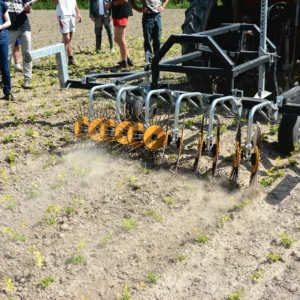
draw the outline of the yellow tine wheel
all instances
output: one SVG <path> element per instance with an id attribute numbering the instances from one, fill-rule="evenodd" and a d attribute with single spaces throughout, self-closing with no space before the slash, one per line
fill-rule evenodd
<path id="1" fill-rule="evenodd" d="M 167 136 L 165 132 L 161 127 L 157 125 L 152 125 L 154 126 L 150 126 L 145 132 L 143 137 L 143 141 L 146 147 L 151 150 L 156 150 L 162 147 L 163 147 L 165 140 Z"/>
<path id="2" fill-rule="evenodd" d="M 100 131 L 101 125 L 104 121 L 103 119 L 99 118 L 94 120 L 89 124 L 88 131 L 88 133 L 93 140 L 96 141 L 100 141 L 101 139 Z"/>
<path id="3" fill-rule="evenodd" d="M 74 127 L 74 133 L 76 137 L 82 140 L 86 140 L 89 139 L 89 135 L 88 130 L 89 124 L 88 117 L 81 117 L 75 122 Z"/>
<path id="4" fill-rule="evenodd" d="M 129 121 L 126 121 L 122 122 L 116 126 L 114 135 L 116 140 L 119 144 L 125 145 L 129 144 L 128 137 L 128 132 L 129 128 L 133 125 L 133 123 Z"/>
<path id="5" fill-rule="evenodd" d="M 103 122 L 100 127 L 100 136 L 99 140 L 107 142 L 110 142 L 114 140 L 115 138 L 114 134 L 116 125 L 115 122 L 115 120 L 111 119 L 108 120 Z"/>
<path id="6" fill-rule="evenodd" d="M 144 124 L 142 123 L 136 123 L 128 129 L 128 131 L 127 138 L 130 145 L 135 148 L 142 146 L 144 143 L 143 139 L 144 131 Z"/>

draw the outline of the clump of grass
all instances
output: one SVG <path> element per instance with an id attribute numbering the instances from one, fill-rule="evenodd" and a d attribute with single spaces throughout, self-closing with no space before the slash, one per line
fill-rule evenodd
<path id="1" fill-rule="evenodd" d="M 39 283 L 39 286 L 44 289 L 48 287 L 50 283 L 54 282 L 55 280 L 55 278 L 53 277 L 47 277 L 42 279 L 41 279 Z"/>
<path id="2" fill-rule="evenodd" d="M 203 243 L 201 244 L 207 243 L 209 239 L 207 235 L 205 233 L 201 232 L 200 232 L 196 235 L 195 240 L 197 243 Z"/>
<path id="3" fill-rule="evenodd" d="M 158 222 L 162 222 L 163 221 L 163 217 L 154 210 L 152 209 L 148 210 L 147 210 L 143 213 L 146 213 L 144 214 L 151 217 Z"/>
<path id="4" fill-rule="evenodd" d="M 124 228 L 129 231 L 130 230 L 131 230 L 136 228 L 136 221 L 131 219 L 126 219 L 124 220 L 123 220 L 122 224 L 123 228 Z"/>
<path id="5" fill-rule="evenodd" d="M 153 284 L 157 283 L 158 279 L 158 278 L 153 272 L 149 272 L 147 276 L 147 279 L 148 283 Z"/>
<path id="6" fill-rule="evenodd" d="M 241 300 L 245 295 L 244 288 L 240 289 L 237 291 L 229 295 L 228 296 L 229 299 L 232 300 Z"/>
<path id="7" fill-rule="evenodd" d="M 262 279 L 265 272 L 264 270 L 260 269 L 258 270 L 254 273 L 253 273 L 252 277 L 252 281 L 256 283 L 257 283 Z"/>
<path id="8" fill-rule="evenodd" d="M 297 240 L 293 239 L 286 235 L 286 233 L 280 233 L 281 239 L 281 241 L 285 248 L 290 248 L 293 243 L 297 242 Z"/>

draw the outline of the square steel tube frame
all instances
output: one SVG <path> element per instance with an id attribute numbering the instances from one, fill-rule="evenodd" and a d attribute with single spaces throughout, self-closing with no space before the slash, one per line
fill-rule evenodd
<path id="1" fill-rule="evenodd" d="M 151 88 L 154 89 L 158 88 L 159 75 L 160 71 L 167 71 L 179 73 L 193 73 L 197 72 L 204 73 L 208 73 L 216 75 L 221 75 L 228 78 L 228 84 L 226 92 L 229 95 L 234 88 L 234 78 L 247 71 L 269 62 L 269 55 L 267 54 L 259 58 L 257 50 L 257 57 L 243 64 L 236 66 L 226 53 L 216 42 L 213 37 L 232 32 L 242 32 L 247 30 L 251 30 L 258 35 L 260 34 L 260 28 L 254 24 L 239 24 L 223 24 L 223 26 L 219 28 L 202 32 L 189 35 L 187 34 L 174 34 L 170 36 L 153 58 L 152 63 L 152 81 Z M 220 61 L 223 67 L 219 68 L 189 66 L 180 66 L 179 63 L 185 62 L 196 58 L 201 55 L 201 51 L 197 51 L 177 57 L 165 61 L 161 61 L 174 44 L 202 44 L 208 48 L 210 53 L 211 51 Z M 276 47 L 268 38 L 267 40 L 268 46 L 270 50 L 270 54 L 276 54 Z"/>

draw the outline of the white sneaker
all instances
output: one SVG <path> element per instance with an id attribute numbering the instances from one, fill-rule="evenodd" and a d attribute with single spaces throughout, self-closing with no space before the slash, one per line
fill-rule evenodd
<path id="1" fill-rule="evenodd" d="M 22 68 L 21 64 L 15 64 L 14 67 L 14 71 L 17 72 L 21 72 L 22 73 L 23 72 L 23 68 Z"/>
<path id="2" fill-rule="evenodd" d="M 117 52 L 116 51 L 115 48 L 110 48 L 110 52 L 113 53 Z"/>

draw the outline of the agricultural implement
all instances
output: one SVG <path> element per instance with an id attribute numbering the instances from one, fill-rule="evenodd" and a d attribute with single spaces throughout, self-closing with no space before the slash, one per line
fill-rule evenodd
<path id="1" fill-rule="evenodd" d="M 26 54 L 26 60 L 30 61 L 53 54 L 56 55 L 61 87 L 85 89 L 89 90 L 89 100 L 87 108 L 82 110 L 75 120 L 74 131 L 77 138 L 81 140 L 91 139 L 97 143 L 111 144 L 118 149 L 125 148 L 129 151 L 153 153 L 161 152 L 164 160 L 165 152 L 176 153 L 176 170 L 180 163 L 186 140 L 195 139 L 192 168 L 194 172 L 198 172 L 201 158 L 204 153 L 209 153 L 212 157 L 212 176 L 216 174 L 217 165 L 220 152 L 221 122 L 215 114 L 218 106 L 236 119 L 236 136 L 233 149 L 233 163 L 230 180 L 237 182 L 239 166 L 243 161 L 250 162 L 251 175 L 250 185 L 255 184 L 261 159 L 261 131 L 258 125 L 254 130 L 254 117 L 258 113 L 272 124 L 280 121 L 278 136 L 278 148 L 283 153 L 290 154 L 299 139 L 300 116 L 300 86 L 292 86 L 292 70 L 298 57 L 297 48 L 299 5 L 300 1 L 271 2 L 269 7 L 268 1 L 206 0 L 200 1 L 192 0 L 190 8 L 186 11 L 186 20 L 183 26 L 184 33 L 171 35 L 154 57 L 151 64 L 147 60 L 143 71 L 117 73 L 102 73 L 85 75 L 79 80 L 69 78 L 63 43 L 31 51 Z M 168 83 L 160 81 L 161 72 L 185 73 L 194 88 L 192 92 L 171 89 Z M 186 126 L 185 117 L 191 113 L 200 116 L 198 120 L 200 129 L 192 136 L 185 134 Z M 181 56 L 169 59 L 164 59 L 172 47 L 180 43 L 184 52 Z M 240 119 L 247 113 L 247 142 L 243 143 Z M 272 41 L 267 38 L 267 23 L 273 24 Z M 244 9 L 249 15 L 244 16 L 241 4 Z M 203 130 L 208 122 L 207 133 Z M 95 95 L 102 95 L 101 101 Z M 258 12 L 261 20 L 256 20 Z M 249 24 L 249 19 L 255 22 Z"/>

